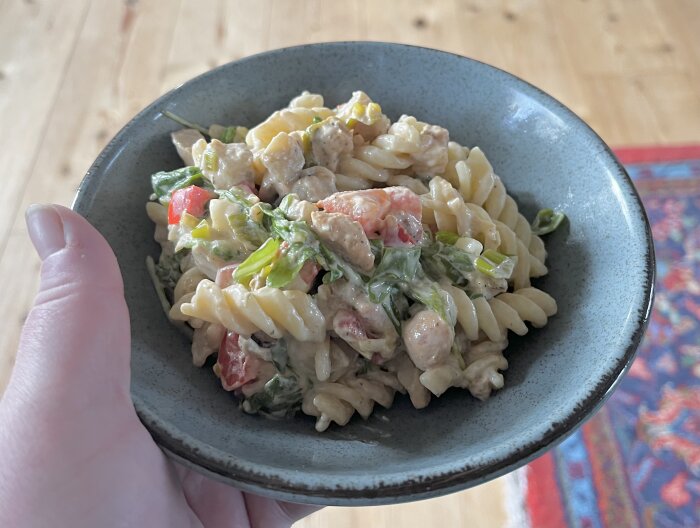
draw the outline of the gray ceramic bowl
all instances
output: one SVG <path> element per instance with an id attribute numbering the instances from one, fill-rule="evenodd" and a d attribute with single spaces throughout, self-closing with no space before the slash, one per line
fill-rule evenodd
<path id="1" fill-rule="evenodd" d="M 592 414 L 609 395 L 630 364 L 646 324 L 651 306 L 654 271 L 653 247 L 645 214 L 628 176 L 603 141 L 573 113 L 540 90 L 498 69 L 452 54 L 404 45 L 354 42 L 312 45 L 269 52 L 228 64 L 196 78 L 158 99 L 134 118 L 101 153 L 82 182 L 74 207 L 101 231 L 113 247 L 121 265 L 132 322 L 132 396 L 139 415 L 158 443 L 176 460 L 251 492 L 299 502 L 353 505 L 389 503 L 432 497 L 476 485 L 519 467 L 554 446 Z M 166 322 L 144 266 L 145 255 L 158 255 L 145 209 L 151 172 L 178 167 L 179 161 L 168 134 L 179 127 L 159 113 L 165 108 L 196 121 L 254 125 L 304 89 L 323 94 L 330 106 L 348 99 L 354 89 L 366 90 L 394 120 L 404 112 L 449 128 L 452 138 L 468 146 L 481 146 L 529 219 L 543 205 L 565 210 L 570 224 L 546 238 L 550 274 L 537 284 L 558 299 L 559 312 L 544 329 L 510 341 L 505 388 L 483 403 L 463 391 L 450 391 L 423 411 L 415 411 L 405 398 L 398 398 L 393 408 L 379 411 L 366 422 L 356 417 L 348 426 L 317 434 L 309 417 L 275 421 L 242 413 L 231 395 L 222 390 L 211 370 L 192 367 L 186 339 Z"/>

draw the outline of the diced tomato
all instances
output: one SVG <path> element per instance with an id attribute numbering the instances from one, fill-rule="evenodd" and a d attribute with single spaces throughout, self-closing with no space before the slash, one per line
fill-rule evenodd
<path id="1" fill-rule="evenodd" d="M 342 192 L 336 193 L 318 203 L 322 207 L 328 212 L 335 212 L 345 214 L 360 223 L 363 229 L 369 238 L 381 237 L 385 245 L 392 246 L 414 245 L 421 241 L 422 235 L 422 227 L 421 223 L 422 209 L 420 198 L 408 188 L 398 187 Z"/>
<path id="2" fill-rule="evenodd" d="M 169 224 L 178 224 L 183 213 L 186 212 L 196 217 L 203 217 L 205 206 L 213 196 L 210 192 L 200 187 L 193 185 L 173 192 L 170 201 L 168 209 L 168 218 Z"/>
<path id="3" fill-rule="evenodd" d="M 423 235 L 423 229 L 420 220 L 409 214 L 403 212 L 399 212 L 395 214 L 389 214 L 386 218 L 381 234 L 385 246 L 392 247 L 411 246 L 420 242 Z"/>
<path id="4" fill-rule="evenodd" d="M 372 356 L 371 361 L 374 365 L 378 365 L 380 366 L 384 364 L 386 360 L 378 353 L 375 352 Z"/>
<path id="5" fill-rule="evenodd" d="M 367 339 L 367 334 L 363 322 L 357 314 L 353 311 L 343 309 L 339 309 L 333 320 L 333 329 L 340 338 L 347 341 L 357 341 Z"/>
<path id="6" fill-rule="evenodd" d="M 335 212 L 345 214 L 360 223 L 363 229 L 368 236 L 376 235 L 381 229 L 384 218 L 391 208 L 391 199 L 384 189 L 367 189 L 369 190 L 338 192 L 317 203 L 327 212 Z"/>
<path id="7" fill-rule="evenodd" d="M 218 269 L 215 282 L 220 288 L 225 288 L 231 285 L 233 282 L 232 276 L 239 264 L 230 264 Z"/>
<path id="8" fill-rule="evenodd" d="M 401 212 L 407 213 L 420 221 L 422 217 L 422 207 L 419 196 L 409 189 L 401 186 L 383 188 L 383 190 L 389 195 L 391 203 L 390 211 L 394 213 Z"/>
<path id="9" fill-rule="evenodd" d="M 239 342 L 239 334 L 232 332 L 227 332 L 221 343 L 216 364 L 215 363 L 214 369 L 221 381 L 223 388 L 228 391 L 235 390 L 256 379 L 260 371 L 262 360 L 251 354 L 245 354 L 241 349 Z"/>
<path id="10" fill-rule="evenodd" d="M 316 262 L 312 260 L 308 260 L 302 267 L 299 273 L 300 278 L 308 285 L 311 285 L 319 272 L 321 268 Z"/>

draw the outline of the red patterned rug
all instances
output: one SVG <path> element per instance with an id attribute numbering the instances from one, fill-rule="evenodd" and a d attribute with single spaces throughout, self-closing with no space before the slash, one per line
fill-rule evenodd
<path id="1" fill-rule="evenodd" d="M 507 477 L 511 526 L 519 528 L 571 528 L 700 527 L 700 146 L 618 149 L 618 157 L 626 166 L 642 198 L 652 226 L 657 262 L 656 298 L 650 325 L 630 371 L 601 411 L 555 449 Z"/>

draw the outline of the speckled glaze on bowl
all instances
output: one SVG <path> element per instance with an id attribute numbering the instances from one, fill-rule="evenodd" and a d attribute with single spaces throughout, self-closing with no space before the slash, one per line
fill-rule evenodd
<path id="1" fill-rule="evenodd" d="M 395 44 L 350 42 L 301 46 L 253 56 L 215 69 L 164 95 L 136 116 L 110 143 L 88 171 L 73 206 L 104 234 L 114 249 L 122 269 L 132 325 L 132 395 L 138 414 L 157 442 L 176 460 L 244 489 L 276 498 L 317 504 L 358 505 L 392 503 L 432 497 L 476 485 L 517 468 L 554 446 L 597 410 L 629 367 L 647 322 L 652 302 L 654 271 L 653 248 L 646 216 L 627 174 L 601 139 L 567 108 L 533 86 L 488 65 L 444 52 Z M 347 427 L 316 434 L 311 417 L 275 421 L 242 413 L 231 395 L 222 390 L 211 370 L 192 367 L 186 339 L 166 321 L 144 266 L 145 255 L 157 256 L 158 248 L 152 239 L 153 228 L 144 211 L 151 172 L 178 167 L 179 161 L 168 134 L 179 127 L 159 113 L 166 108 L 199 123 L 256 124 L 304 89 L 323 94 L 329 107 L 348 99 L 353 90 L 363 89 L 395 120 L 404 112 L 448 128 L 453 139 L 468 146 L 481 146 L 528 219 L 543 206 L 566 210 L 570 223 L 546 238 L 550 275 L 535 283 L 556 297 L 560 311 L 545 328 L 511 340 L 505 388 L 483 403 L 463 391 L 450 391 L 423 411 L 416 411 L 400 396 L 390 410 L 379 409 L 367 422 L 355 417 Z"/>

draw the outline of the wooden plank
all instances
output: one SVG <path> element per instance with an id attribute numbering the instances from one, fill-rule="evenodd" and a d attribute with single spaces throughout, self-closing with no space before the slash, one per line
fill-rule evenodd
<path id="1" fill-rule="evenodd" d="M 3 125 L 0 129 L 0 166 L 12 169 L 12 174 L 3 178 L 3 192 L 0 196 L 0 255 L 4 252 L 15 215 L 22 213 L 18 209 L 18 196 L 22 195 L 35 163 L 37 149 L 47 134 L 47 119 L 55 103 L 56 94 L 65 74 L 65 65 L 72 55 L 89 5 L 89 0 L 37 4 L 24 2 L 4 2 L 0 7 L 0 121 Z"/>
<path id="2" fill-rule="evenodd" d="M 171 34 L 163 29 L 174 26 L 176 14 L 164 9 L 159 15 L 156 3 L 134 5 L 112 2 L 91 5 L 84 26 L 78 31 L 79 41 L 63 73 L 49 119 L 41 129 L 54 132 L 41 134 L 25 190 L 15 191 L 13 203 L 19 206 L 6 247 L 0 257 L 0 273 L 19 278 L 13 286 L 13 295 L 0 297 L 0 317 L 8 322 L 0 336 L 0 393 L 4 387 L 9 374 L 5 367 L 13 362 L 23 318 L 29 310 L 38 279 L 36 268 L 37 259 L 26 235 L 22 213 L 31 202 L 53 202 L 69 205 L 83 175 L 106 142 L 132 115 L 160 92 L 161 68 L 155 68 L 153 64 L 164 64 Z M 149 49 L 153 57 L 141 62 L 136 50 Z M 17 270 L 18 263 L 32 262 L 32 266 Z M 43 47 L 52 48 L 51 43 L 44 42 Z"/>
<path id="3" fill-rule="evenodd" d="M 383 527 L 424 528 L 436 526 L 455 527 L 468 526 L 472 528 L 496 528 L 505 526 L 506 520 L 503 497 L 503 486 L 501 480 L 495 480 L 475 488 L 440 498 L 398 505 L 355 508 L 344 508 L 334 507 L 326 508 L 296 523 L 294 528 L 361 528 L 366 527 L 379 528 Z"/>
<path id="4" fill-rule="evenodd" d="M 0 339 L 0 394 L 8 376 L 21 327 L 36 287 L 38 263 L 25 232 L 22 209 L 35 200 L 69 203 L 79 179 L 102 147 L 127 119 L 160 93 L 216 65 L 271 48 L 328 40 L 365 39 L 403 42 L 448 50 L 488 62 L 518 75 L 551 93 L 589 121 L 608 143 L 618 145 L 700 141 L 700 3 L 695 0 L 579 0 L 568 2 L 549 0 L 434 0 L 418 2 L 407 0 L 325 2 L 321 0 L 240 0 L 107 2 L 91 6 L 89 0 L 22 2 L 0 0 L 0 122 L 13 125 L 0 127 L 0 165 L 13 167 L 0 200 L 0 275 L 11 278 L 0 301 L 0 316 L 5 322 Z M 328 508 L 299 523 L 298 527 L 423 526 L 502 526 L 504 519 L 502 482 L 498 480 L 483 486 L 439 499 L 406 505 L 368 508 Z"/>

